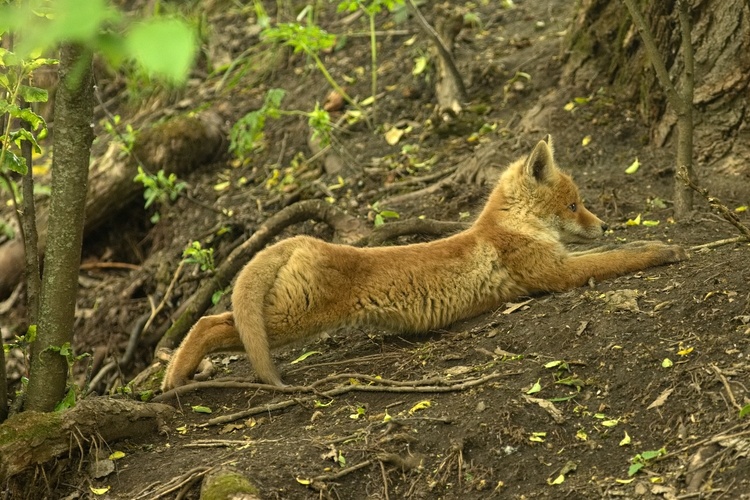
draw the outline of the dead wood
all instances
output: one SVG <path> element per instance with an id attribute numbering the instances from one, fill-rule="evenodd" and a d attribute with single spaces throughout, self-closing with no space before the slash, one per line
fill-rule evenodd
<path id="1" fill-rule="evenodd" d="M 452 112 L 455 116 L 460 113 L 465 103 L 469 101 L 464 83 L 455 63 L 452 52 L 455 40 L 463 25 L 463 16 L 457 12 L 448 12 L 444 8 L 437 9 L 437 16 L 436 30 L 428 23 L 413 0 L 407 0 L 407 5 L 414 15 L 423 31 L 433 44 L 437 57 L 438 74 L 436 80 L 436 96 L 438 100 L 438 107 L 441 112 Z"/>
<path id="2" fill-rule="evenodd" d="M 174 173 L 181 177 L 198 167 L 211 161 L 220 154 L 225 136 L 219 116 L 211 111 L 192 116 L 181 116 L 140 131 L 133 149 L 135 156 L 123 153 L 120 142 L 112 141 L 104 155 L 91 162 L 89 173 L 89 185 L 86 206 L 86 218 L 85 233 L 91 232 L 125 207 L 143 193 L 143 186 L 132 181 L 137 173 L 137 158 L 143 162 L 143 167 L 152 172 L 162 169 L 167 173 Z M 0 299 L 7 297 L 21 278 L 25 267 L 23 242 L 17 238 L 0 246 Z M 46 233 L 48 214 L 48 200 L 41 200 L 37 205 L 37 226 L 39 237 L 39 253 L 43 253 L 46 246 Z"/>
<path id="3" fill-rule="evenodd" d="M 0 426 L 0 484 L 31 467 L 43 464 L 52 459 L 76 450 L 80 451 L 99 440 L 109 443 L 125 438 L 140 436 L 162 430 L 166 418 L 170 417 L 174 409 L 168 405 L 152 403 L 140 403 L 128 400 L 119 400 L 108 398 L 92 398 L 80 401 L 76 407 L 62 412 L 43 413 L 30 411 L 14 415 Z"/>

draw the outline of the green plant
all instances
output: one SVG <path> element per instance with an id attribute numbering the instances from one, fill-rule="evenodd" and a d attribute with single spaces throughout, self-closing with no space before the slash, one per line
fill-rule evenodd
<path id="1" fill-rule="evenodd" d="M 173 173 L 166 175 L 163 170 L 159 170 L 156 175 L 145 172 L 143 168 L 139 165 L 137 174 L 133 181 L 142 183 L 144 187 L 144 197 L 145 201 L 144 208 L 148 208 L 154 203 L 160 204 L 165 204 L 176 199 L 186 186 L 185 182 L 177 182 L 177 176 Z M 151 219 L 152 224 L 158 222 L 160 218 L 159 212 L 155 212 Z"/>
<path id="2" fill-rule="evenodd" d="M 628 470 L 628 475 L 632 476 L 651 463 L 656 459 L 666 454 L 666 450 L 663 446 L 662 449 L 645 451 L 631 458 L 631 464 Z"/>
<path id="3" fill-rule="evenodd" d="M 328 112 L 320 107 L 317 102 L 313 111 L 308 112 L 297 110 L 281 110 L 280 106 L 285 94 L 284 89 L 270 89 L 267 93 L 261 108 L 248 113 L 235 123 L 230 132 L 230 142 L 229 149 L 238 159 L 243 160 L 249 157 L 251 153 L 262 146 L 265 125 L 268 118 L 277 118 L 281 116 L 297 116 L 306 117 L 313 134 L 313 138 L 318 140 L 321 147 L 330 144 L 333 125 Z"/>
<path id="4" fill-rule="evenodd" d="M 398 218 L 400 217 L 398 213 L 394 211 L 388 210 L 383 210 L 379 208 L 378 201 L 371 206 L 371 209 L 374 213 L 374 226 L 377 227 L 384 225 L 385 219 L 392 218 Z"/>
<path id="5" fill-rule="evenodd" d="M 58 402 L 53 411 L 60 411 L 74 407 L 81 393 L 81 389 L 74 381 L 73 367 L 76 362 L 89 356 L 88 352 L 80 355 L 74 355 L 70 342 L 66 342 L 61 347 L 51 346 L 45 350 L 56 352 L 66 359 L 68 370 L 68 388 L 65 395 L 62 400 Z"/>
<path id="6" fill-rule="evenodd" d="M 194 263 L 200 266 L 201 271 L 212 271 L 215 269 L 214 258 L 214 252 L 213 248 L 202 248 L 200 241 L 193 241 L 183 252 L 183 261 L 187 263 Z"/>
<path id="7" fill-rule="evenodd" d="M 107 118 L 104 119 L 100 122 L 105 131 L 111 135 L 120 139 L 121 143 L 120 145 L 123 153 L 130 154 L 134 146 L 136 138 L 136 133 L 130 123 L 126 124 L 124 132 L 119 131 L 118 127 L 121 123 L 121 119 L 120 115 L 114 115 L 111 119 Z"/>
<path id="8" fill-rule="evenodd" d="M 389 11 L 393 11 L 398 6 L 404 6 L 404 0 L 372 0 L 368 1 L 356 0 L 344 0 L 339 2 L 337 8 L 337 12 L 353 12 L 360 9 L 367 15 L 369 22 L 371 61 L 371 92 L 373 103 L 376 98 L 377 92 L 377 46 L 375 24 L 375 16 L 381 12 L 384 8 Z"/>
<path id="9" fill-rule="evenodd" d="M 248 113 L 237 121 L 231 129 L 229 151 L 234 154 L 237 158 L 243 159 L 249 156 L 255 149 L 259 147 L 262 140 L 266 119 L 270 117 L 275 118 L 279 116 L 279 108 L 286 92 L 282 89 L 270 89 L 266 94 L 263 104 L 260 109 Z"/>
<path id="10" fill-rule="evenodd" d="M 361 108 L 333 78 L 319 56 L 321 51 L 333 48 L 336 41 L 336 37 L 314 24 L 303 25 L 296 23 L 280 23 L 274 26 L 266 28 L 261 34 L 262 40 L 274 43 L 280 43 L 292 47 L 295 53 L 303 52 L 314 61 L 316 66 L 329 84 L 343 99 L 359 111 L 363 113 Z"/>

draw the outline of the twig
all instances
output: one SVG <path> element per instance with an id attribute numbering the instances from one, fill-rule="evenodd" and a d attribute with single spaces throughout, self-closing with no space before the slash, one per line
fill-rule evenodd
<path id="1" fill-rule="evenodd" d="M 340 386 L 324 392 L 318 392 L 314 386 L 295 388 L 300 392 L 315 392 L 315 396 L 311 398 L 288 400 L 268 405 L 258 406 L 232 414 L 214 418 L 201 425 L 202 427 L 223 424 L 254 415 L 284 409 L 297 404 L 304 404 L 320 397 L 326 397 L 330 398 L 351 392 L 413 393 L 441 393 L 462 391 L 499 378 L 505 374 L 493 373 L 483 377 L 472 379 L 467 379 L 451 384 L 446 381 L 446 385 L 405 386 L 399 385 L 352 385 Z M 376 384 L 382 381 L 373 377 L 358 375 L 358 378 L 373 379 L 373 383 Z M 287 389 L 270 386 L 275 390 Z M 391 383 L 398 383 L 394 381 L 387 381 Z"/>
<path id="2" fill-rule="evenodd" d="M 720 369 L 714 364 L 709 364 L 710 367 L 714 372 L 723 384 L 731 403 L 736 409 L 740 411 L 742 410 L 742 406 L 738 404 L 736 400 L 729 384 L 726 378 Z"/>
<path id="3" fill-rule="evenodd" d="M 358 464 L 348 467 L 337 472 L 332 474 L 326 474 L 313 477 L 311 481 L 329 481 L 341 478 L 351 473 L 374 464 L 374 460 L 368 459 Z"/>
<path id="4" fill-rule="evenodd" d="M 382 460 L 378 460 L 379 463 L 383 480 L 384 486 L 384 498 L 385 500 L 389 500 L 388 485 L 388 480 L 384 464 Z"/>
<path id="5" fill-rule="evenodd" d="M 88 262 L 86 263 L 82 263 L 79 267 L 80 270 L 107 269 L 105 268 L 117 269 L 140 270 L 141 266 L 129 263 L 121 262 Z"/>
<path id="6" fill-rule="evenodd" d="M 162 299 L 159 304 L 152 312 L 146 323 L 143 328 L 143 331 L 147 331 L 152 324 L 157 315 L 159 314 L 170 297 L 175 284 L 184 266 L 185 262 L 183 259 L 179 264 L 167 289 Z"/>
<path id="7" fill-rule="evenodd" d="M 668 453 L 657 458 L 658 462 L 665 459 L 680 455 L 691 449 L 698 447 L 723 441 L 729 439 L 750 435 L 750 430 L 746 430 L 731 434 L 725 434 L 726 432 L 730 432 L 740 428 L 746 427 L 750 426 L 750 422 L 743 422 L 733 426 L 726 430 L 720 433 L 685 446 L 677 450 Z"/>
<path id="8" fill-rule="evenodd" d="M 407 5 L 414 15 L 423 30 L 435 46 L 441 58 L 444 62 L 456 86 L 459 93 L 458 97 L 462 100 L 462 104 L 469 101 L 465 86 L 460 73 L 451 54 L 436 31 L 426 20 L 413 0 L 406 0 Z"/>
<path id="9" fill-rule="evenodd" d="M 750 229 L 742 223 L 735 213 L 733 212 L 717 198 L 710 196 L 708 190 L 697 185 L 697 183 L 689 177 L 684 168 L 680 167 L 678 171 L 678 177 L 689 187 L 704 197 L 712 209 L 728 222 L 734 226 L 743 235 L 745 239 L 750 240 Z"/>
<path id="10" fill-rule="evenodd" d="M 689 248 L 690 251 L 698 251 L 698 250 L 714 248 L 728 244 L 741 242 L 748 241 L 748 237 L 741 236 L 739 237 L 729 238 L 694 246 Z"/>

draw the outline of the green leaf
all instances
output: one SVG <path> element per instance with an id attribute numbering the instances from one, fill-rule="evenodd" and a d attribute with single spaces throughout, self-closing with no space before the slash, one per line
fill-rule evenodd
<path id="1" fill-rule="evenodd" d="M 36 153 L 41 154 L 41 148 L 38 143 L 36 139 L 32 133 L 25 129 L 20 129 L 15 131 L 10 134 L 10 140 L 16 144 L 20 149 L 20 142 L 25 140 L 31 143 L 33 149 Z"/>
<path id="2" fill-rule="evenodd" d="M 19 85 L 19 96 L 24 99 L 27 103 L 36 102 L 47 102 L 48 98 L 48 92 L 44 89 L 39 88 L 31 86 L 23 85 Z"/>
<path id="3" fill-rule="evenodd" d="M 295 364 L 299 363 L 303 361 L 309 357 L 316 354 L 322 354 L 322 352 L 320 351 L 308 351 L 300 356 L 296 359 L 290 362 L 290 364 Z"/>
<path id="4" fill-rule="evenodd" d="M 74 407 L 76 403 L 76 394 L 75 387 L 71 386 L 63 399 L 55 405 L 54 411 L 60 411 Z"/>
<path id="5" fill-rule="evenodd" d="M 632 464 L 631 464 L 628 470 L 628 476 L 632 476 L 634 475 L 644 467 L 645 463 L 643 462 L 637 462 Z"/>
<path id="6" fill-rule="evenodd" d="M 208 407 L 206 406 L 196 405 L 191 407 L 194 412 L 199 413 L 203 413 L 208 414 L 212 413 L 212 410 Z"/>
<path id="7" fill-rule="evenodd" d="M 28 169 L 26 162 L 24 158 L 17 155 L 10 151 L 6 150 L 1 168 L 4 170 L 10 170 L 19 174 L 24 175 L 27 173 Z"/>
<path id="8" fill-rule="evenodd" d="M 174 19 L 154 19 L 135 26 L 126 37 L 126 45 L 128 53 L 149 72 L 161 75 L 174 82 L 185 82 L 194 58 L 196 41 L 194 34 L 186 24 Z"/>
<path id="9" fill-rule="evenodd" d="M 749 414 L 750 414 L 750 404 L 746 405 L 741 409 L 739 413 L 739 417 L 740 419 L 743 418 Z"/>

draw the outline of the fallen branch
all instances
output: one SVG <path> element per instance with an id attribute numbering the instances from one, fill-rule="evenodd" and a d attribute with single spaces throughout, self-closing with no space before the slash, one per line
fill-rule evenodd
<path id="1" fill-rule="evenodd" d="M 0 426 L 0 484 L 5 484 L 9 479 L 31 467 L 42 464 L 57 457 L 70 452 L 72 442 L 77 442 L 79 448 L 93 444 L 96 437 L 108 443 L 121 439 L 147 435 L 159 431 L 164 425 L 164 421 L 175 411 L 171 406 L 151 403 L 140 403 L 128 400 L 117 400 L 109 398 L 92 398 L 82 400 L 72 409 L 61 412 L 42 413 L 29 411 L 14 415 Z"/>
<path id="2" fill-rule="evenodd" d="M 739 237 L 729 238 L 694 246 L 689 248 L 690 251 L 698 251 L 698 250 L 714 248 L 728 244 L 741 242 L 748 241 L 748 238 L 741 236 Z"/>

